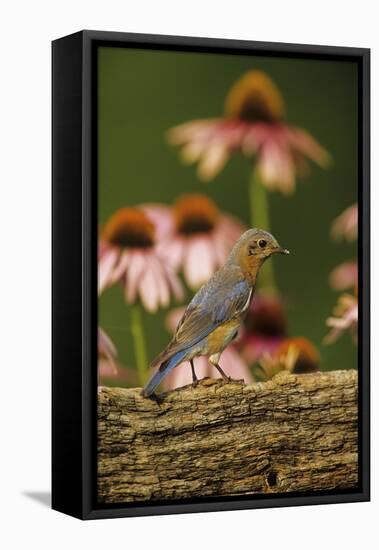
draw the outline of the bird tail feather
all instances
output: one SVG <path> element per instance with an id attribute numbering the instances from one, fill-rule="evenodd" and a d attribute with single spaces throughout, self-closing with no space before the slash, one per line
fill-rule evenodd
<path id="1" fill-rule="evenodd" d="M 182 362 L 188 350 L 183 350 L 173 355 L 170 359 L 162 363 L 158 369 L 144 387 L 140 393 L 145 397 L 149 397 L 153 393 L 155 389 L 164 378 L 177 366 Z"/>

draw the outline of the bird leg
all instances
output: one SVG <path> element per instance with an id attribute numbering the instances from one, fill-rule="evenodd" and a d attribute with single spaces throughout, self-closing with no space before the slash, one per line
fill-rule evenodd
<path id="1" fill-rule="evenodd" d="M 231 380 L 232 379 L 228 376 L 226 374 L 220 366 L 220 365 L 216 363 L 212 363 L 214 367 L 216 367 L 218 371 L 219 371 L 222 376 L 224 380 L 230 382 Z"/>
<path id="2" fill-rule="evenodd" d="M 194 363 L 193 359 L 190 359 L 191 368 L 192 372 L 192 384 L 194 387 L 197 386 L 197 385 L 199 381 L 196 375 L 195 369 L 194 367 Z"/>
<path id="3" fill-rule="evenodd" d="M 232 378 L 228 377 L 221 367 L 220 368 L 219 361 L 221 353 L 216 353 L 212 355 L 209 358 L 210 363 L 218 370 L 224 380 L 229 382 L 231 379 Z"/>

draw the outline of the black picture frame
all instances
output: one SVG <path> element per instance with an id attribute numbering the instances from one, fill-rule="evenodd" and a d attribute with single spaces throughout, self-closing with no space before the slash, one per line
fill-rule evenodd
<path id="1" fill-rule="evenodd" d="M 167 36 L 157 36 L 114 32 L 82 31 L 54 41 L 52 45 L 53 141 L 52 151 L 53 215 L 52 368 L 52 508 L 82 519 L 88 519 L 257 508 L 366 501 L 370 499 L 370 204 L 370 49 Z M 125 47 L 236 54 L 245 55 L 263 54 L 267 56 L 356 61 L 359 68 L 359 327 L 359 488 L 355 491 L 275 496 L 259 495 L 246 498 L 236 497 L 174 502 L 148 502 L 126 505 L 98 506 L 95 499 L 96 469 L 97 322 L 97 253 L 96 116 L 97 48 L 104 45 Z"/>

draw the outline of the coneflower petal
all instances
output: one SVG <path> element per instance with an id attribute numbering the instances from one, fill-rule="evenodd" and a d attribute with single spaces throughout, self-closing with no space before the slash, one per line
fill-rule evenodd
<path id="1" fill-rule="evenodd" d="M 345 290 L 349 288 L 353 287 L 357 284 L 358 276 L 358 267 L 356 261 L 351 261 L 349 262 L 345 262 L 336 267 L 331 273 L 329 277 L 329 283 L 332 288 L 336 290 Z"/>
<path id="2" fill-rule="evenodd" d="M 99 353 L 103 353 L 105 355 L 110 356 L 117 357 L 117 351 L 115 346 L 113 342 L 103 329 L 102 330 L 99 326 L 98 329 L 98 347 Z"/>
<path id="3" fill-rule="evenodd" d="M 273 190 L 277 181 L 281 174 L 280 171 L 280 166 L 279 153 L 277 145 L 272 140 L 263 146 L 261 150 L 260 157 L 258 163 L 258 168 L 261 177 L 261 181 L 265 184 L 267 188 Z"/>
<path id="4" fill-rule="evenodd" d="M 128 252 L 124 251 L 120 256 L 118 263 L 115 266 L 112 272 L 110 279 L 110 284 L 114 284 L 124 277 L 127 269 L 128 264 L 130 260 L 131 256 Z"/>
<path id="5" fill-rule="evenodd" d="M 222 238 L 222 231 L 218 232 L 215 232 L 213 236 L 213 249 L 215 256 L 216 263 L 218 267 L 221 267 L 225 262 L 231 249 L 230 242 L 227 242 L 227 240 Z"/>
<path id="6" fill-rule="evenodd" d="M 112 272 L 120 254 L 119 249 L 112 248 L 103 253 L 101 259 L 98 264 L 98 293 L 100 294 L 108 284 L 111 278 Z"/>
<path id="7" fill-rule="evenodd" d="M 154 276 L 154 272 L 151 267 L 146 269 L 144 274 L 140 280 L 138 290 L 142 302 L 147 311 L 153 313 L 157 311 L 159 304 L 159 289 L 156 280 Z"/>
<path id="8" fill-rule="evenodd" d="M 163 264 L 163 265 L 167 279 L 170 285 L 170 287 L 176 300 L 182 300 L 184 297 L 184 290 L 182 284 L 180 280 L 175 272 L 169 264 Z"/>
<path id="9" fill-rule="evenodd" d="M 126 300 L 130 303 L 134 303 L 136 299 L 139 285 L 143 274 L 146 268 L 146 262 L 144 254 L 141 252 L 132 251 L 130 253 L 131 255 L 128 268 L 125 279 L 125 292 Z"/>
<path id="10" fill-rule="evenodd" d="M 358 226 L 358 206 L 356 203 L 351 206 L 343 211 L 334 221 L 331 230 L 331 234 L 332 238 L 337 239 L 344 237 L 346 240 L 351 241 L 356 240 L 357 236 Z"/>
<path id="11" fill-rule="evenodd" d="M 168 306 L 170 299 L 170 290 L 167 278 L 163 270 L 163 262 L 154 255 L 152 254 L 147 256 L 147 260 L 154 275 L 157 285 L 159 296 L 161 306 L 166 307 Z"/>
<path id="12" fill-rule="evenodd" d="M 145 203 L 139 206 L 148 216 L 153 222 L 155 227 L 155 238 L 156 242 L 160 242 L 165 241 L 173 235 L 174 229 L 174 223 L 173 218 L 171 212 L 171 208 L 163 204 L 157 203 Z"/>
<path id="13" fill-rule="evenodd" d="M 157 246 L 159 254 L 166 259 L 175 270 L 179 269 L 179 268 L 183 261 L 184 253 L 186 246 L 183 238 L 178 236 L 174 236 L 169 242 Z"/>
<path id="14" fill-rule="evenodd" d="M 198 178 L 204 181 L 208 181 L 215 177 L 222 169 L 226 163 L 230 155 L 227 149 L 223 143 L 215 141 L 208 146 L 207 150 L 203 153 L 200 161 L 198 165 Z"/>
<path id="15" fill-rule="evenodd" d="M 191 288 L 196 289 L 209 279 L 214 272 L 213 265 L 213 252 L 208 238 L 200 238 L 198 237 L 193 239 L 188 243 L 186 256 L 184 262 L 184 273 L 186 280 Z"/>
<path id="16" fill-rule="evenodd" d="M 177 126 L 170 129 L 167 133 L 167 139 L 170 143 L 180 145 L 189 141 L 203 141 L 208 139 L 212 135 L 222 119 L 203 119 L 201 120 L 194 120 Z"/>
<path id="17" fill-rule="evenodd" d="M 192 141 L 183 147 L 180 153 L 180 157 L 184 164 L 191 164 L 199 160 L 202 154 L 206 148 L 206 143 L 199 141 Z"/>
<path id="18" fill-rule="evenodd" d="M 331 159 L 331 155 L 306 131 L 297 127 L 287 128 L 287 134 L 290 144 L 296 149 L 308 157 L 316 163 L 323 167 L 329 166 Z"/>

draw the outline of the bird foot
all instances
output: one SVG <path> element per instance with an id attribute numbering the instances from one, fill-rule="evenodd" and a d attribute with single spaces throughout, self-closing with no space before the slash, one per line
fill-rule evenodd
<path id="1" fill-rule="evenodd" d="M 228 378 L 225 382 L 243 385 L 245 385 L 245 381 L 242 379 L 235 379 L 231 377 L 228 377 Z"/>
<path id="2" fill-rule="evenodd" d="M 152 401 L 156 402 L 159 406 L 162 402 L 163 404 L 164 399 L 162 395 L 159 395 L 153 392 L 153 393 L 148 396 L 144 396 L 146 397 Z"/>

